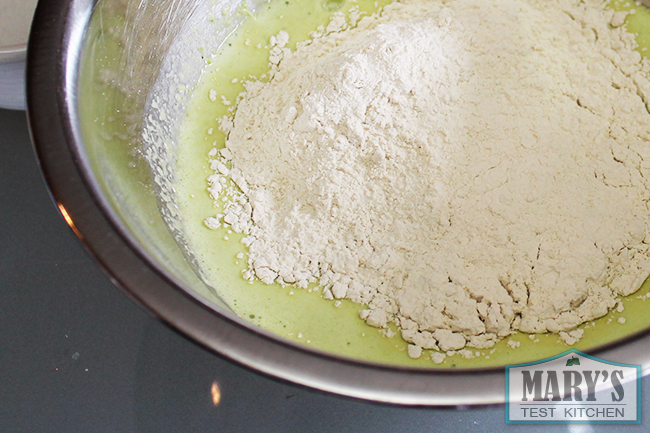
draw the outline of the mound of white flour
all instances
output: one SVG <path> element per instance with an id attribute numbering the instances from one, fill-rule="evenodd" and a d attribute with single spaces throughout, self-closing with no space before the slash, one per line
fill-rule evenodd
<path id="1" fill-rule="evenodd" d="M 611 12 L 600 1 L 546 0 L 411 0 L 386 7 L 380 17 L 364 18 L 356 28 L 322 35 L 292 51 L 285 48 L 286 32 L 273 39 L 271 80 L 248 82 L 233 119 L 221 122 L 228 135 L 226 148 L 212 162 L 216 174 L 209 179 L 215 200 L 227 190 L 229 198 L 222 221 L 243 234 L 250 250 L 248 278 L 256 276 L 266 283 L 320 284 L 325 298 L 348 298 L 365 306 L 360 315 L 372 326 L 383 327 L 394 321 L 411 345 L 410 355 L 419 356 L 422 348 L 448 351 L 470 346 L 484 349 L 515 330 L 533 333 L 570 331 L 583 322 L 605 315 L 619 296 L 635 292 L 650 273 L 649 232 L 650 130 L 648 64 L 635 50 L 634 36 L 621 27 L 626 14 Z"/>

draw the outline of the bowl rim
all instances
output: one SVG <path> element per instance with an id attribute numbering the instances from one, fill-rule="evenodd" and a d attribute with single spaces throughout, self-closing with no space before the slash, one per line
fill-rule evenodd
<path id="1" fill-rule="evenodd" d="M 461 406 L 499 404 L 505 402 L 505 367 L 493 367 L 482 369 L 441 369 L 380 364 L 337 356 L 303 346 L 260 329 L 203 301 L 185 289 L 138 246 L 119 223 L 111 217 L 112 212 L 98 195 L 99 188 L 96 181 L 84 168 L 81 135 L 78 126 L 77 82 L 85 32 L 97 0 L 41 0 L 37 7 L 27 51 L 27 103 L 30 131 L 40 165 L 55 202 L 67 223 L 109 278 L 130 297 L 173 329 L 212 351 L 241 365 L 274 378 L 345 396 L 385 403 L 419 406 Z M 643 331 L 617 342 L 587 351 L 607 359 L 626 359 L 626 363 L 640 364 L 646 371 L 650 366 L 650 355 L 644 355 L 643 346 L 650 344 L 650 332 Z"/>

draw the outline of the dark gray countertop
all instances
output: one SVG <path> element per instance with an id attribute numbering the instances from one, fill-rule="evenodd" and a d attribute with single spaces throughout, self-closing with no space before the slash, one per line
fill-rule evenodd
<path id="1" fill-rule="evenodd" d="M 0 432 L 121 432 L 374 432 L 543 432 L 556 431 L 579 432 L 648 432 L 650 401 L 646 396 L 649 384 L 647 377 L 642 384 L 642 425 L 506 425 L 504 406 L 461 410 L 390 407 L 336 397 L 277 382 L 226 361 L 184 338 L 150 316 L 126 297 L 93 262 L 59 214 L 41 176 L 29 139 L 25 112 L 0 110 L 0 144 L 3 154 L 0 160 L 0 355 Z M 218 407 L 213 405 L 210 389 L 215 380 L 221 385 L 222 399 Z"/>

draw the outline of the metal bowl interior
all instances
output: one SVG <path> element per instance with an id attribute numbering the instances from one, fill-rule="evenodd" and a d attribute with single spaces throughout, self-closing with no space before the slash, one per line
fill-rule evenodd
<path id="1" fill-rule="evenodd" d="M 197 342 L 230 359 L 274 377 L 342 395 L 389 403 L 416 405 L 466 405 L 499 403 L 505 400 L 503 366 L 462 369 L 419 368 L 384 364 L 345 357 L 296 344 L 258 327 L 235 315 L 213 286 L 206 285 L 189 246 L 184 242 L 182 225 L 174 204 L 174 171 L 178 129 L 193 88 L 209 58 L 243 18 L 236 13 L 238 0 L 203 2 L 199 0 L 162 2 L 126 0 L 42 0 L 38 7 L 29 46 L 27 83 L 30 126 L 42 167 L 61 213 L 92 255 L 120 287 L 159 318 Z M 645 349 L 650 339 L 645 331 L 650 325 L 644 322 L 628 334 L 604 336 L 586 349 L 600 357 L 650 367 L 650 357 Z M 546 352 L 523 354 L 530 360 L 543 358 Z M 557 345 L 549 349 L 557 355 L 568 347 Z M 209 20 L 214 16 L 225 16 L 227 20 Z M 200 39 L 200 50 L 191 44 Z"/>

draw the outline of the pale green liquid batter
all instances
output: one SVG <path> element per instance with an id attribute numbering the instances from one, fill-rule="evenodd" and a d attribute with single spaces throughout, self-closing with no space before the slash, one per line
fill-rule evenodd
<path id="1" fill-rule="evenodd" d="M 296 42 L 308 39 L 308 33 L 321 25 L 326 26 L 334 8 L 346 13 L 351 6 L 358 6 L 361 12 L 372 13 L 391 1 L 360 0 L 356 3 L 315 0 L 272 0 L 248 18 L 225 43 L 214 62 L 204 73 L 194 92 L 186 120 L 182 125 L 177 168 L 179 210 L 183 217 L 187 239 L 212 285 L 238 315 L 261 327 L 284 337 L 328 352 L 359 359 L 396 364 L 437 367 L 429 358 L 426 350 L 420 359 L 410 359 L 406 353 L 407 345 L 398 334 L 389 338 L 360 319 L 357 312 L 363 307 L 343 299 L 340 307 L 322 298 L 319 290 L 307 290 L 277 285 L 266 285 L 258 281 L 250 283 L 242 278 L 241 273 L 246 267 L 246 258 L 238 259 L 237 253 L 246 254 L 246 247 L 240 243 L 242 236 L 223 228 L 215 231 L 205 228 L 203 220 L 219 211 L 208 194 L 206 178 L 211 175 L 207 154 L 215 142 L 218 148 L 223 148 L 225 138 L 218 128 L 217 119 L 228 114 L 228 107 L 221 102 L 221 94 L 229 101 L 235 101 L 238 94 L 244 90 L 242 81 L 261 76 L 268 68 L 268 40 L 282 29 L 290 34 L 289 48 L 295 48 Z M 555 335 L 539 335 L 537 343 L 524 334 L 516 334 L 498 343 L 493 349 L 479 350 L 482 356 L 467 360 L 459 356 L 448 357 L 439 367 L 484 367 L 525 362 L 561 353 L 569 348 Z M 646 293 L 650 287 L 647 283 L 638 293 L 624 300 L 624 314 L 613 312 L 585 327 L 585 336 L 573 347 L 584 350 L 613 341 L 650 326 L 650 316 L 646 312 L 646 303 L 635 297 Z M 627 28 L 637 34 L 642 55 L 645 47 L 650 47 L 650 14 L 642 7 L 636 7 L 638 13 L 628 17 Z M 634 2 L 612 3 L 616 10 L 632 9 Z M 505 344 L 511 339 L 520 342 L 521 346 L 515 350 Z M 217 93 L 218 101 L 212 101 L 209 96 L 213 88 Z M 622 315 L 626 318 L 625 324 L 619 324 L 616 319 Z"/>

